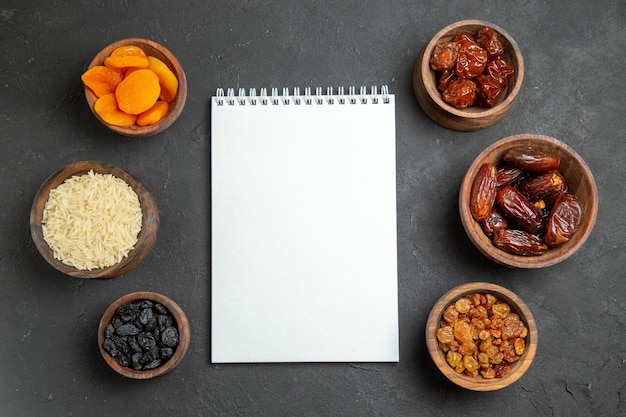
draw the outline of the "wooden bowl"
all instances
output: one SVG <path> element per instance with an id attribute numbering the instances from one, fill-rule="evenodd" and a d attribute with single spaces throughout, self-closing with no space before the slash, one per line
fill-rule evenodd
<path id="1" fill-rule="evenodd" d="M 458 286 L 449 291 L 438 300 L 430 312 L 427 322 L 425 337 L 429 354 L 441 372 L 451 381 L 461 387 L 475 391 L 491 391 L 503 388 L 513 383 L 523 376 L 530 366 L 536 353 L 538 338 L 536 323 L 530 311 L 526 305 L 516 294 L 505 288 L 495 284 L 480 282 L 473 282 Z M 511 312 L 519 315 L 522 322 L 526 325 L 528 332 L 525 349 L 517 361 L 510 365 L 511 369 L 509 373 L 501 378 L 484 379 L 481 375 L 474 377 L 464 374 L 457 373 L 446 361 L 446 354 L 439 348 L 436 332 L 442 320 L 442 315 L 446 308 L 460 298 L 473 293 L 485 294 L 489 293 L 495 296 L 497 300 L 508 304 L 511 308 Z"/>
<path id="2" fill-rule="evenodd" d="M 498 121 L 508 112 L 520 91 L 524 75 L 524 64 L 522 55 L 516 42 L 507 32 L 494 24 L 478 20 L 464 20 L 449 25 L 438 32 L 423 49 L 414 66 L 413 73 L 413 90 L 419 104 L 428 117 L 440 125 L 449 129 L 460 131 L 476 131 L 492 125 Z M 458 109 L 444 101 L 437 87 L 437 81 L 436 72 L 431 69 L 429 62 L 434 49 L 437 44 L 450 41 L 455 36 L 459 34 L 468 34 L 475 35 L 483 26 L 488 26 L 496 32 L 504 48 L 503 58 L 513 67 L 515 72 L 500 96 L 498 103 L 490 108 L 475 106 Z"/>
<path id="3" fill-rule="evenodd" d="M 103 279 L 117 277 L 130 271 L 139 265 L 151 251 L 156 241 L 158 228 L 160 220 L 157 206 L 153 196 L 140 181 L 128 173 L 114 166 L 105 163 L 93 161 L 83 161 L 68 165 L 48 178 L 36 193 L 30 214 L 30 228 L 33 241 L 38 250 L 47 262 L 57 270 L 73 277 Z M 135 192 L 138 196 L 142 211 L 142 226 L 135 248 L 123 259 L 117 264 L 99 269 L 83 270 L 65 264 L 54 258 L 53 252 L 43 237 L 42 224 L 43 213 L 51 190 L 62 184 L 65 180 L 73 176 L 86 174 L 91 170 L 100 174 L 110 174 L 125 181 Z"/>
<path id="4" fill-rule="evenodd" d="M 190 331 L 189 322 L 184 312 L 178 304 L 168 297 L 154 292 L 136 292 L 125 295 L 118 299 L 109 306 L 101 318 L 98 329 L 98 343 L 99 349 L 106 363 L 116 372 L 125 377 L 135 379 L 150 379 L 167 373 L 176 367 L 181 361 L 185 355 L 189 347 L 190 341 Z M 163 305 L 171 314 L 174 317 L 178 331 L 179 342 L 175 349 L 173 356 L 159 367 L 149 370 L 135 370 L 134 368 L 122 366 L 102 347 L 105 340 L 105 331 L 119 307 L 128 303 L 143 300 L 148 300 Z"/>
<path id="5" fill-rule="evenodd" d="M 104 65 L 104 60 L 110 55 L 112 51 L 121 46 L 136 46 L 141 47 L 148 56 L 153 56 L 163 61 L 176 76 L 178 80 L 178 91 L 173 101 L 169 103 L 169 109 L 167 114 L 160 121 L 155 124 L 147 126 L 138 126 L 122 127 L 109 124 L 103 121 L 94 110 L 94 104 L 97 98 L 91 89 L 85 86 L 85 94 L 88 105 L 96 117 L 107 127 L 118 134 L 130 137 L 142 137 L 155 135 L 162 132 L 175 122 L 181 113 L 185 105 L 187 94 L 187 83 L 185 74 L 181 65 L 174 55 L 165 47 L 153 41 L 139 38 L 129 38 L 120 40 L 109 45 L 100 51 L 92 60 L 88 68 L 98 65 Z"/>
<path id="6" fill-rule="evenodd" d="M 462 223 L 471 241 L 483 254 L 498 263 L 516 268 L 541 268 L 556 264 L 566 259 L 575 253 L 587 239 L 591 232 L 596 221 L 598 206 L 598 198 L 596 186 L 593 175 L 585 162 L 572 148 L 560 141 L 548 136 L 533 134 L 520 134 L 504 138 L 494 143 L 479 154 L 466 172 L 459 192 L 459 210 Z M 506 151 L 515 147 L 528 145 L 554 153 L 560 160 L 559 172 L 563 175 L 568 185 L 569 191 L 575 195 L 582 209 L 583 217 L 579 228 L 570 240 L 537 256 L 522 256 L 508 253 L 494 246 L 489 238 L 483 231 L 480 224 L 472 217 L 469 206 L 469 200 L 473 180 L 483 163 L 491 162 L 497 165 Z"/>

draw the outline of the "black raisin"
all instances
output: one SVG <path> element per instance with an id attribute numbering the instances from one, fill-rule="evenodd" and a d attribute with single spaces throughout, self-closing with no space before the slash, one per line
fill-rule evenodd
<path id="1" fill-rule="evenodd" d="M 150 308 L 146 308 L 142 310 L 141 311 L 139 315 L 139 322 L 144 326 L 148 324 L 153 318 L 153 310 Z"/>
<path id="2" fill-rule="evenodd" d="M 115 333 L 120 336 L 129 336 L 136 335 L 139 333 L 139 329 L 135 326 L 132 324 L 125 324 L 115 329 Z"/>
<path id="3" fill-rule="evenodd" d="M 169 326 L 171 327 L 168 327 L 163 331 L 161 335 L 161 339 L 164 345 L 171 347 L 177 346 L 179 341 L 179 337 L 178 332 L 176 328 Z"/>

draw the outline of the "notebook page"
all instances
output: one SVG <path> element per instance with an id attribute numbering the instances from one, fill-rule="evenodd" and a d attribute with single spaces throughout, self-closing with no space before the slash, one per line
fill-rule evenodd
<path id="1" fill-rule="evenodd" d="M 215 97 L 212 104 L 211 172 L 212 178 L 212 362 L 341 362 L 398 361 L 398 351 L 395 148 L 395 96 L 389 95 L 389 103 L 319 104 L 315 103 L 295 105 L 292 96 L 290 104 L 244 105 L 218 105 Z"/>

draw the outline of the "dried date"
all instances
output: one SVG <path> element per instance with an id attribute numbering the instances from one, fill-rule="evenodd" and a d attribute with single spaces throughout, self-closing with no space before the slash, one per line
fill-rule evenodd
<path id="1" fill-rule="evenodd" d="M 505 186 L 497 191 L 496 196 L 496 201 L 498 206 L 507 217 L 515 222 L 527 232 L 535 234 L 540 232 L 544 229 L 545 225 L 541 212 L 518 190 L 511 186 Z"/>
<path id="2" fill-rule="evenodd" d="M 549 217 L 544 238 L 545 242 L 550 246 L 557 246 L 569 240 L 575 233 L 578 229 L 580 225 L 582 217 L 582 209 L 575 196 L 570 193 L 564 193 L 558 197 L 556 201 Z"/>
<path id="3" fill-rule="evenodd" d="M 506 218 L 497 207 L 493 207 L 490 213 L 487 218 L 483 221 L 482 226 L 483 230 L 487 236 L 491 237 L 499 230 L 503 230 L 508 228 L 508 222 Z"/>
<path id="4" fill-rule="evenodd" d="M 486 220 L 492 209 L 496 197 L 497 189 L 497 185 L 496 180 L 497 170 L 494 164 L 486 163 L 480 167 L 471 187 L 470 198 L 470 207 L 471 213 L 475 220 L 480 222 Z"/>
<path id="5" fill-rule="evenodd" d="M 524 170 L 506 165 L 498 167 L 496 180 L 497 182 L 497 186 L 501 187 L 512 184 L 524 176 Z"/>
<path id="6" fill-rule="evenodd" d="M 532 172 L 542 172 L 556 170 L 559 165 L 559 159 L 552 153 L 529 146 L 524 147 L 517 147 L 510 149 L 504 153 L 502 158 L 508 165 Z"/>
<path id="7" fill-rule="evenodd" d="M 494 237 L 492 241 L 495 246 L 507 252 L 518 255 L 525 256 L 538 256 L 543 254 L 549 247 L 537 236 L 521 230 L 512 229 L 498 230 L 494 233 Z"/>
<path id="8" fill-rule="evenodd" d="M 554 203 L 557 197 L 567 190 L 567 184 L 563 176 L 558 171 L 554 170 L 531 177 L 519 182 L 516 188 L 526 196 L 530 201 L 543 200 L 547 205 Z"/>

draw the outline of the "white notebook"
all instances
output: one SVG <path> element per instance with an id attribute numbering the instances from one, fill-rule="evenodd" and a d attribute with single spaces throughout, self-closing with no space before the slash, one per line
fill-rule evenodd
<path id="1" fill-rule="evenodd" d="M 399 356 L 397 272 L 395 98 L 384 85 L 379 91 L 377 87 L 334 91 L 287 89 L 266 91 L 219 89 L 212 99 L 211 117 L 211 359 L 214 363 L 304 362 L 398 362 Z"/>

